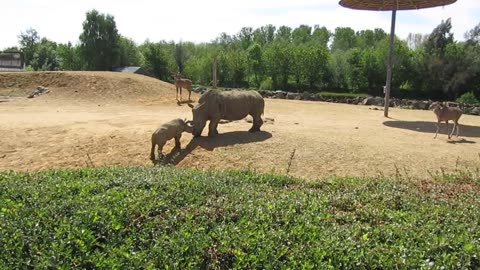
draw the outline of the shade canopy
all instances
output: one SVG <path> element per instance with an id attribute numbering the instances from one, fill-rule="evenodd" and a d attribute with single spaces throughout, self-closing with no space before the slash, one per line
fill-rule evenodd
<path id="1" fill-rule="evenodd" d="M 362 10 L 384 11 L 397 10 L 407 10 L 427 8 L 448 5 L 457 1 L 455 0 L 396 0 L 398 1 L 390 0 L 340 0 L 339 4 L 344 7 L 353 9 Z M 398 2 L 397 3 L 395 8 L 394 2 Z"/>
<path id="2" fill-rule="evenodd" d="M 387 56 L 387 73 L 386 84 L 384 87 L 385 98 L 384 107 L 384 116 L 388 118 L 388 110 L 390 102 L 390 95 L 392 76 L 392 59 L 394 43 L 396 14 L 397 10 L 406 10 L 427 8 L 447 5 L 456 2 L 456 0 L 340 0 L 339 4 L 344 7 L 354 9 L 362 10 L 385 11 L 392 11 L 392 18 L 391 27 L 389 48 Z"/>

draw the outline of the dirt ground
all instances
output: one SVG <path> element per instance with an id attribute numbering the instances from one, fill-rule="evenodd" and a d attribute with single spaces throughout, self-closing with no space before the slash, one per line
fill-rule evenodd
<path id="1" fill-rule="evenodd" d="M 189 134 L 184 133 L 181 140 L 183 149 L 175 151 L 173 140 L 163 148 L 169 162 L 179 167 L 223 168 L 246 168 L 258 171 L 293 175 L 310 179 L 329 176 L 361 176 L 394 175 L 399 173 L 404 176 L 425 178 L 432 172 L 465 168 L 478 170 L 480 166 L 480 116 L 463 115 L 460 121 L 460 137 L 448 141 L 443 124 L 438 138 L 433 139 L 435 128 L 435 117 L 431 111 L 407 110 L 393 108 L 389 111 L 391 118 L 385 118 L 380 108 L 365 106 L 286 100 L 266 99 L 265 116 L 267 120 L 259 133 L 247 133 L 251 125 L 244 120 L 222 124 L 218 127 L 221 134 L 214 138 L 203 137 L 195 139 Z M 30 171 L 54 168 L 112 165 L 150 165 L 149 154 L 151 133 L 162 123 L 178 117 L 191 119 L 191 109 L 185 104 L 176 104 L 174 85 L 162 82 L 160 86 L 150 78 L 140 84 L 137 75 L 107 75 L 113 77 L 102 84 L 104 75 L 86 73 L 85 77 L 73 79 L 77 73 L 67 73 L 59 79 L 62 83 L 27 79 L 22 83 L 10 83 L 21 81 L 18 76 L 13 79 L 0 76 L 0 96 L 23 96 L 36 82 L 49 86 L 50 93 L 31 99 L 19 98 L 14 101 L 0 102 L 0 170 L 26 170 Z M 121 94 L 114 91 L 116 81 L 122 81 L 121 90 L 129 85 Z M 91 94 L 92 85 L 102 85 L 94 89 L 95 95 Z M 74 81 L 75 85 L 64 84 L 64 80 Z M 198 99 L 198 95 L 192 93 L 193 100 Z M 151 89 L 145 87 L 150 82 Z"/>

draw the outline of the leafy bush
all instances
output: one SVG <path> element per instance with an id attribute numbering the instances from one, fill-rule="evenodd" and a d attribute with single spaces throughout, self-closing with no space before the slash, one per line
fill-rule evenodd
<path id="1" fill-rule="evenodd" d="M 473 92 L 467 92 L 455 100 L 458 102 L 469 104 L 476 104 L 480 103 L 476 98 Z"/>
<path id="2" fill-rule="evenodd" d="M 477 228 L 480 209 L 478 176 L 470 174 L 448 175 L 448 181 L 435 180 L 418 182 L 378 178 L 335 178 L 306 182 L 290 177 L 255 173 L 248 171 L 208 171 L 189 169 L 184 170 L 167 167 L 140 167 L 136 168 L 87 168 L 75 170 L 55 170 L 36 173 L 12 172 L 0 172 L 0 269 L 164 269 L 281 269 L 366 269 L 418 269 L 422 268 L 473 269 L 480 267 L 480 232 Z"/>
<path id="3" fill-rule="evenodd" d="M 267 78 L 261 82 L 259 89 L 264 90 L 273 90 L 273 82 L 271 78 L 269 77 Z"/>

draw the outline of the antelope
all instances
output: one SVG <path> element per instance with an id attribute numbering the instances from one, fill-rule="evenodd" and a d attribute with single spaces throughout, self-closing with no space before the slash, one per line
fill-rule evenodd
<path id="1" fill-rule="evenodd" d="M 443 103 L 435 102 L 428 108 L 433 110 L 437 118 L 437 126 L 436 133 L 434 138 L 436 138 L 440 127 L 440 123 L 445 120 L 446 125 L 446 129 L 448 137 L 448 139 L 450 139 L 456 127 L 457 129 L 456 137 L 460 136 L 459 135 L 459 128 L 458 121 L 462 114 L 462 110 L 456 107 L 449 107 L 444 105 Z M 454 124 L 453 128 L 450 134 L 448 134 L 448 122 L 449 120 L 453 120 Z"/>
<path id="2" fill-rule="evenodd" d="M 176 92 L 176 98 L 178 101 L 178 93 L 180 88 L 180 101 L 182 98 L 182 88 L 184 88 L 188 90 L 189 94 L 189 101 L 191 100 L 192 82 L 191 80 L 182 78 L 180 73 L 178 71 L 177 73 L 173 73 L 172 75 L 175 80 Z"/>

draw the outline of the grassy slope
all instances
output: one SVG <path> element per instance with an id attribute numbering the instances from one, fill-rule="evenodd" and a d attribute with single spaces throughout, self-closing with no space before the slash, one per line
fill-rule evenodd
<path id="1" fill-rule="evenodd" d="M 444 266 L 448 269 L 457 268 L 480 267 L 480 231 L 477 227 L 480 208 L 478 175 L 462 173 L 453 177 L 444 176 L 441 180 L 417 182 L 395 179 L 340 178 L 317 181 L 308 184 L 293 178 L 238 171 L 218 172 L 214 171 L 182 170 L 166 167 L 105 168 L 51 171 L 33 173 L 3 172 L 0 176 L 0 269 L 16 269 L 30 266 L 40 270 L 48 267 L 112 269 L 116 268 L 195 268 L 258 268 L 277 269 L 284 267 L 313 269 L 338 268 L 424 268 Z"/>

